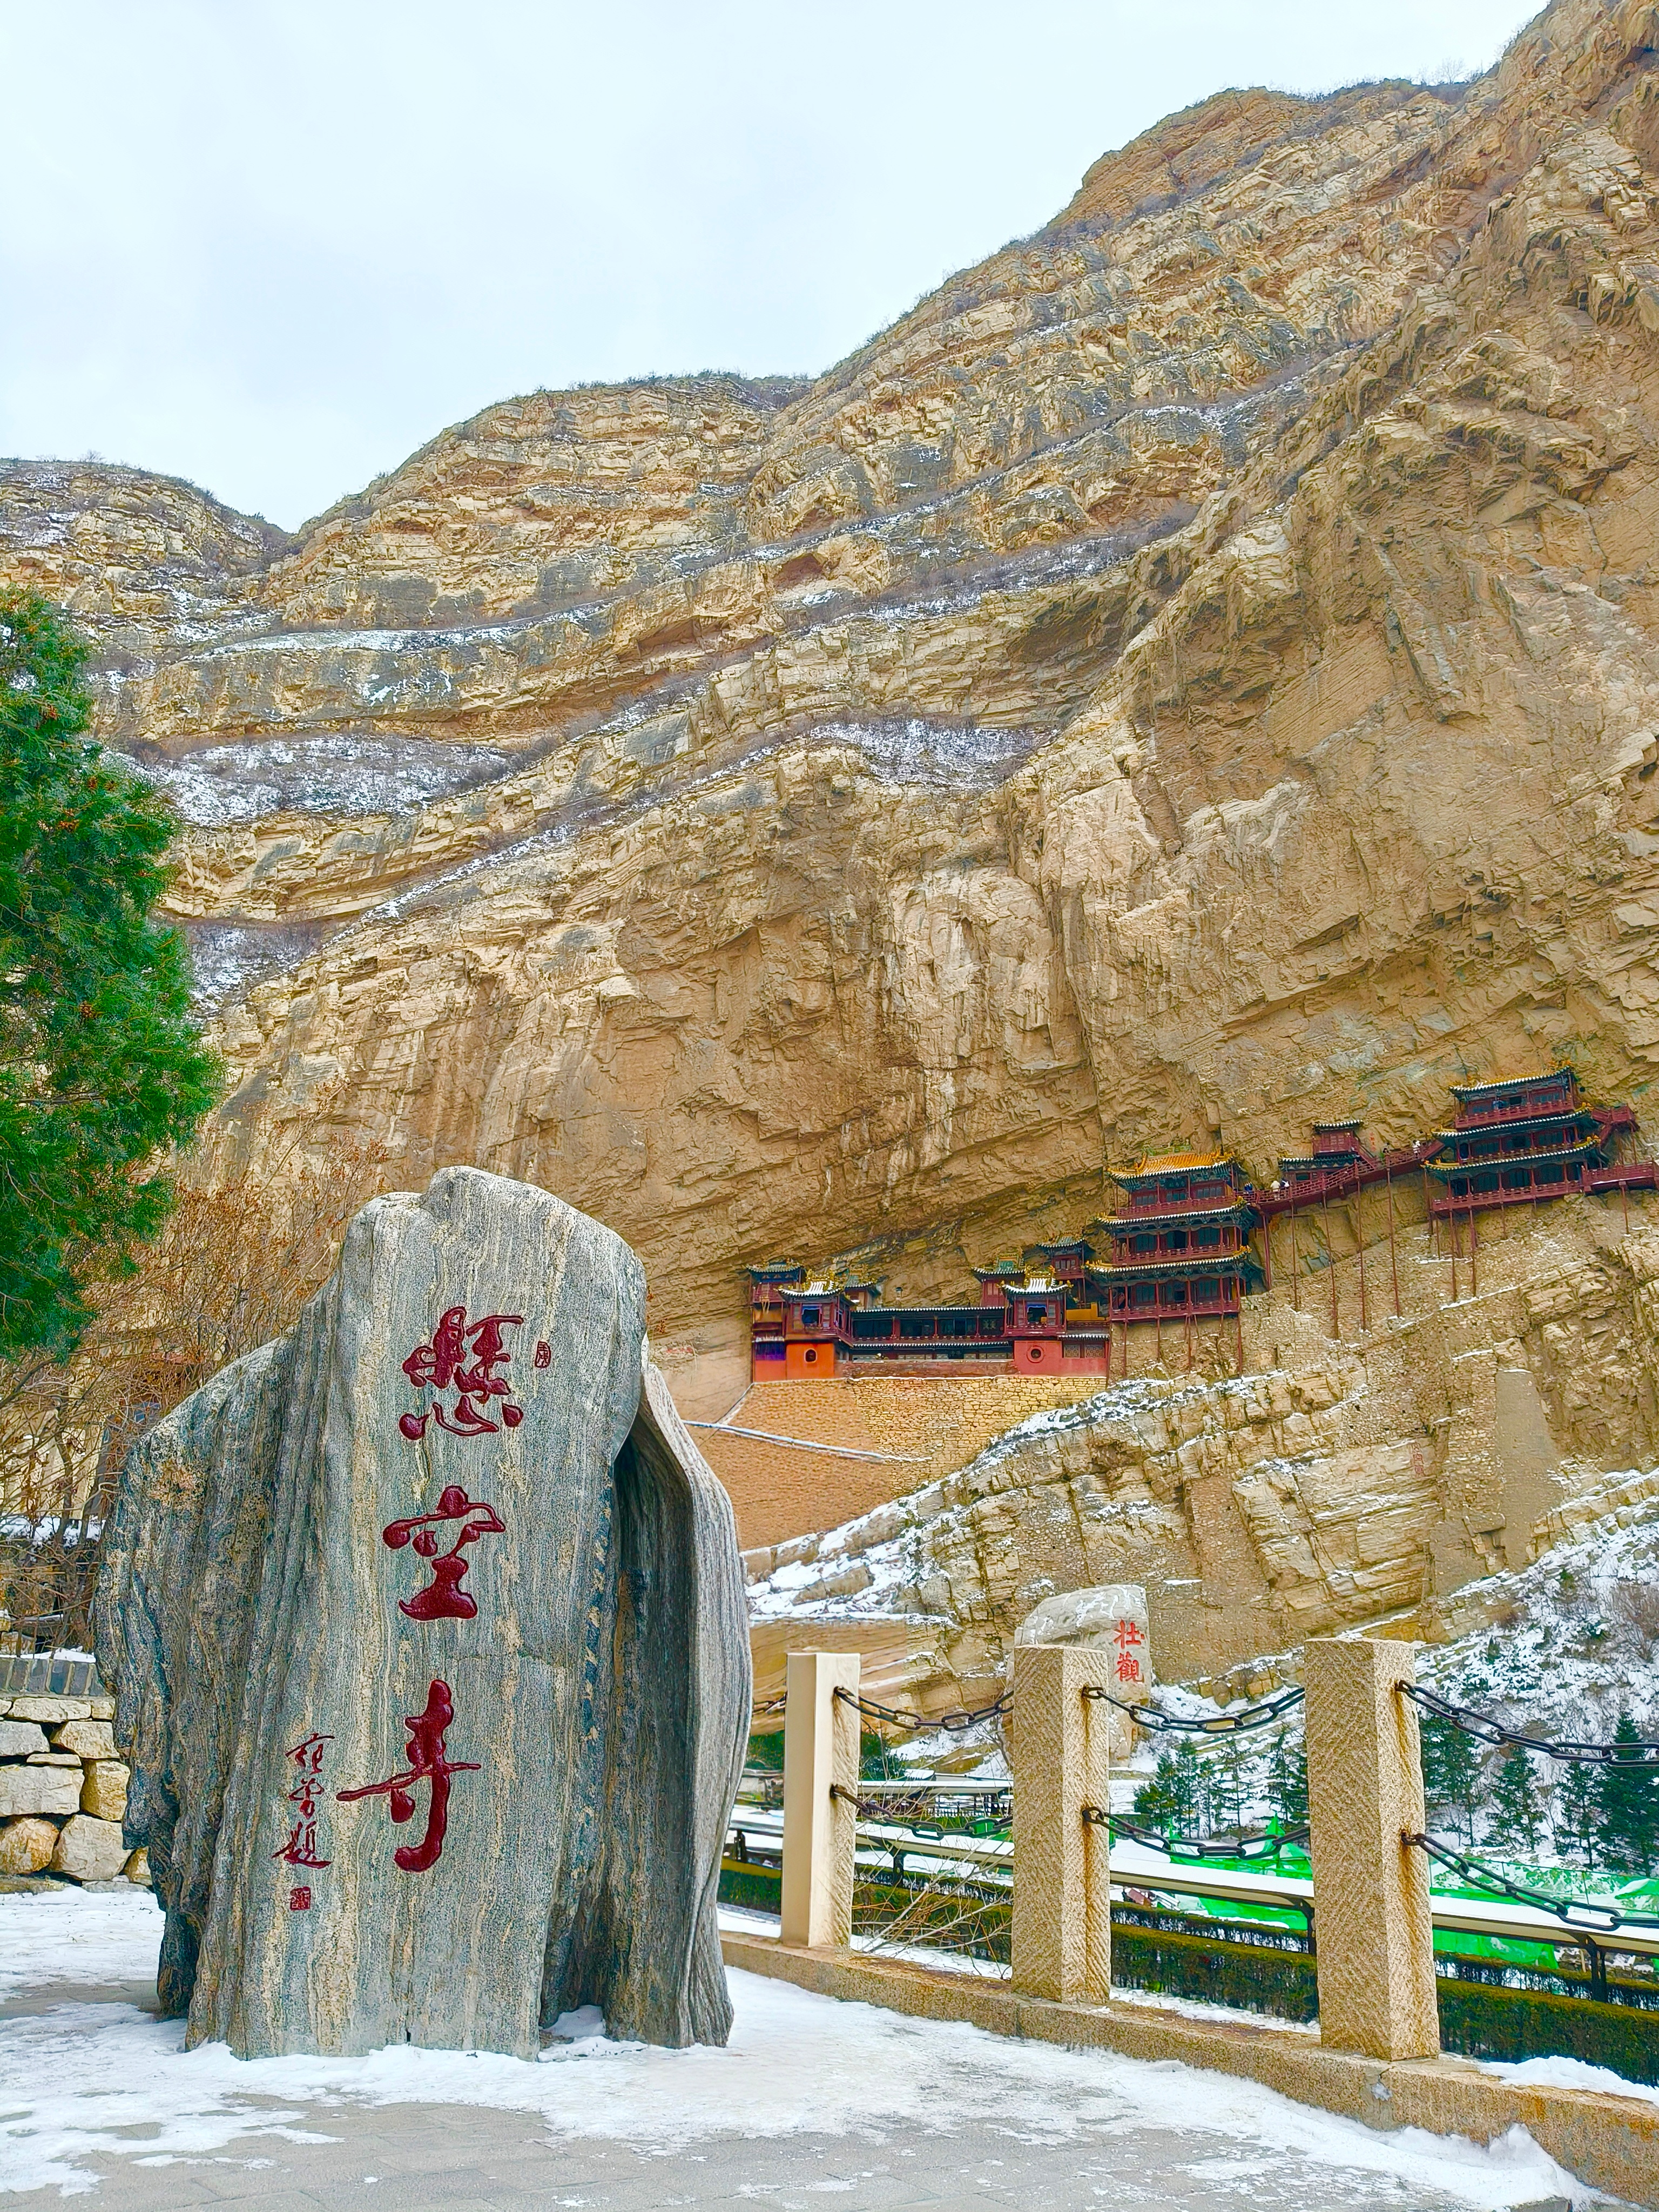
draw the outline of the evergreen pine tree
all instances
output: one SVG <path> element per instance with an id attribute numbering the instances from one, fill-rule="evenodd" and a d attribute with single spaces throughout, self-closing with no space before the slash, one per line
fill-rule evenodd
<path id="1" fill-rule="evenodd" d="M 1659 1765 L 1651 1754 L 1636 1748 L 1641 1740 L 1628 1711 L 1621 1711 L 1613 1738 L 1616 1747 L 1632 1747 L 1624 1756 L 1598 1769 L 1595 1783 L 1602 1850 L 1608 1864 L 1631 1874 L 1650 1875 L 1659 1856 Z"/>
<path id="2" fill-rule="evenodd" d="M 864 1780 L 902 1780 L 905 1776 L 905 1765 L 901 1756 L 890 1747 L 885 1739 L 878 1731 L 865 1729 L 860 1734 L 860 1776 Z"/>
<path id="3" fill-rule="evenodd" d="M 1161 1751 L 1151 1780 L 1140 1786 L 1134 1801 L 1134 1818 L 1170 1838 L 1191 1835 L 1200 1828 L 1203 1792 L 1200 1763 L 1191 1744 L 1182 1743 L 1177 1751 Z"/>
<path id="4" fill-rule="evenodd" d="M 157 1155 L 187 1139 L 212 1102 L 217 1071 L 190 1015 L 187 958 L 179 933 L 149 919 L 167 877 L 163 858 L 175 824 L 167 802 L 84 738 L 91 703 L 79 673 L 86 653 L 42 598 L 0 595 L 0 1359 L 68 1354 L 92 1316 L 88 1291 L 101 1277 L 131 1272 L 132 1247 L 159 1228 L 172 1196 Z"/>
<path id="5" fill-rule="evenodd" d="M 1202 1769 L 1207 1784 L 1208 1817 L 1206 1828 L 1218 1832 L 1243 1828 L 1245 1796 L 1244 1754 L 1239 1737 L 1226 1738 L 1203 1758 Z"/>
<path id="6" fill-rule="evenodd" d="M 1571 1850 L 1581 1857 L 1586 1869 L 1593 1870 L 1597 1863 L 1600 1822 L 1595 1777 L 1589 1766 L 1576 1762 L 1570 1764 L 1556 1786 L 1554 1802 L 1554 1832 L 1557 1850 Z"/>
<path id="7" fill-rule="evenodd" d="M 1304 1747 L 1281 1737 L 1275 1745 L 1269 1765 L 1268 1791 L 1273 1813 L 1283 1827 L 1289 1828 L 1304 1826 L 1308 1819 L 1307 1762 Z"/>
<path id="8" fill-rule="evenodd" d="M 1173 1778 L 1174 1754 L 1167 1749 L 1160 1752 L 1151 1778 L 1139 1785 L 1133 1800 L 1133 1813 L 1134 1820 L 1165 1835 L 1171 1833 L 1175 1815 Z"/>
<path id="9" fill-rule="evenodd" d="M 1190 1836 L 1205 1834 L 1214 1824 L 1211 1778 L 1206 1762 L 1201 1759 L 1191 1741 L 1182 1741 L 1176 1755 L 1175 1766 L 1176 1797 L 1180 1810 L 1178 1833 Z"/>
<path id="10" fill-rule="evenodd" d="M 1420 1723 L 1420 1741 L 1425 1799 L 1431 1813 L 1439 1812 L 1451 1814 L 1465 1844 L 1472 1849 L 1474 1838 L 1474 1814 L 1480 1771 L 1471 1739 L 1453 1723 L 1429 1715 Z"/>
<path id="11" fill-rule="evenodd" d="M 1510 1746 L 1500 1760 L 1487 1806 L 1486 1842 L 1507 1852 L 1531 1853 L 1535 1850 L 1543 1826 L 1542 1810 L 1537 1794 L 1536 1779 L 1530 1756 L 1519 1746 Z"/>

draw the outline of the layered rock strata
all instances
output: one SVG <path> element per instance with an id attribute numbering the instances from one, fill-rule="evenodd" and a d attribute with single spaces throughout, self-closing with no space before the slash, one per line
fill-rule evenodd
<path id="1" fill-rule="evenodd" d="M 1536 1067 L 1570 1050 L 1592 1091 L 1645 1102 L 1659 1052 L 1659 609 L 1650 552 L 1659 491 L 1659 18 L 1650 5 L 1557 0 L 1486 76 L 1461 88 L 1374 85 L 1321 100 L 1227 93 L 1102 160 L 1056 222 L 963 273 L 810 385 L 704 378 L 526 398 L 486 411 L 289 540 L 132 471 L 15 466 L 3 478 L 4 574 L 62 592 L 100 643 L 100 728 L 185 806 L 174 901 L 216 989 L 233 1089 L 203 1143 L 200 1173 L 280 1182 L 344 1133 L 384 1148 L 401 1183 L 465 1160 L 565 1191 L 637 1246 L 686 1407 L 723 1413 L 741 1387 L 742 1266 L 791 1249 L 859 1253 L 900 1297 L 927 1297 L 1023 1238 L 1074 1231 L 1107 1200 L 1103 1162 L 1219 1133 L 1260 1175 L 1317 1119 L 1364 1115 L 1375 1139 L 1400 1142 L 1441 1111 L 1447 1079 Z M 1562 1291 L 1561 1330 L 1595 1334 L 1595 1284 Z M 1626 1417 L 1618 1389 L 1572 1418 L 1610 1435 Z"/>

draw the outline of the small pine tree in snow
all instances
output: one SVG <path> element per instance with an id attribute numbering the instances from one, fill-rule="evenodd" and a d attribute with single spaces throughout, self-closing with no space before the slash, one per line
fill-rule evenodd
<path id="1" fill-rule="evenodd" d="M 1557 1850 L 1577 1854 L 1587 1869 L 1594 1869 L 1597 1863 L 1600 1832 L 1600 1818 L 1595 1778 L 1589 1767 L 1577 1763 L 1570 1765 L 1555 1790 L 1553 1814 L 1554 1837 Z"/>
<path id="2" fill-rule="evenodd" d="M 1305 1825 L 1308 1819 L 1307 1759 L 1304 1746 L 1291 1743 L 1281 1737 L 1273 1749 L 1268 1770 L 1268 1794 L 1273 1813 L 1282 1826 L 1288 1828 Z"/>
<path id="3" fill-rule="evenodd" d="M 1199 1759 L 1191 1745 L 1184 1743 L 1175 1753 L 1166 1749 L 1160 1753 L 1152 1779 L 1139 1789 L 1134 1802 L 1134 1818 L 1170 1837 L 1196 1834 L 1201 1826 L 1205 1795 Z"/>
<path id="4" fill-rule="evenodd" d="M 1474 1814 L 1480 1784 L 1480 1767 L 1470 1738 L 1450 1723 L 1429 1716 L 1421 1723 L 1420 1735 L 1425 1794 L 1431 1814 L 1446 1814 L 1469 1848 L 1474 1842 Z"/>
<path id="5" fill-rule="evenodd" d="M 1207 1797 L 1209 1817 L 1206 1826 L 1220 1831 L 1243 1827 L 1246 1795 L 1243 1749 L 1237 1737 L 1226 1739 L 1204 1759 L 1203 1768 L 1208 1785 Z"/>
<path id="6" fill-rule="evenodd" d="M 1595 1785 L 1602 1847 L 1607 1863 L 1626 1872 L 1643 1875 L 1652 1872 L 1659 1855 L 1659 1762 L 1640 1747 L 1640 1738 L 1628 1711 L 1621 1711 L 1613 1735 L 1614 1746 L 1629 1747 L 1619 1759 L 1598 1769 Z"/>
<path id="7" fill-rule="evenodd" d="M 1519 1746 L 1510 1746 L 1500 1761 L 1492 1785 L 1487 1808 L 1486 1841 L 1502 1850 L 1530 1854 L 1536 1850 L 1543 1826 L 1543 1814 L 1537 1791 L 1536 1777 L 1529 1755 Z"/>
<path id="8" fill-rule="evenodd" d="M 863 1730 L 860 1735 L 860 1776 L 863 1780 L 902 1780 L 905 1776 L 905 1763 L 877 1731 Z"/>

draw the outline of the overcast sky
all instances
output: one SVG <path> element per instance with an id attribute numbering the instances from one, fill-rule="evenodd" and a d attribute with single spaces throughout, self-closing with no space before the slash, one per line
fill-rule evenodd
<path id="1" fill-rule="evenodd" d="M 1485 69 L 1534 9 L 1492 0 L 0 0 L 0 455 L 97 455 L 182 476 L 290 528 L 489 401 L 537 386 L 707 368 L 806 373 L 824 369 L 955 270 L 1052 217 L 1097 155 L 1218 88 L 1261 82 L 1308 92 L 1375 76 L 1448 77 Z"/>

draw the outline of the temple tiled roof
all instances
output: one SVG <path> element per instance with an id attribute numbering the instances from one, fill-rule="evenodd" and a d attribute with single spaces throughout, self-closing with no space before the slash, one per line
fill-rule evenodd
<path id="1" fill-rule="evenodd" d="M 1502 1090 L 1521 1090 L 1565 1079 L 1577 1089 L 1577 1071 L 1568 1064 L 1534 1074 L 1494 1079 L 1472 1085 L 1448 1085 L 1451 1096 L 1460 1098 L 1472 1097 Z"/>
<path id="2" fill-rule="evenodd" d="M 1232 1156 L 1224 1152 L 1180 1151 L 1164 1154 L 1145 1155 L 1136 1168 L 1124 1172 L 1138 1176 L 1143 1176 L 1218 1168 L 1233 1164 Z"/>

